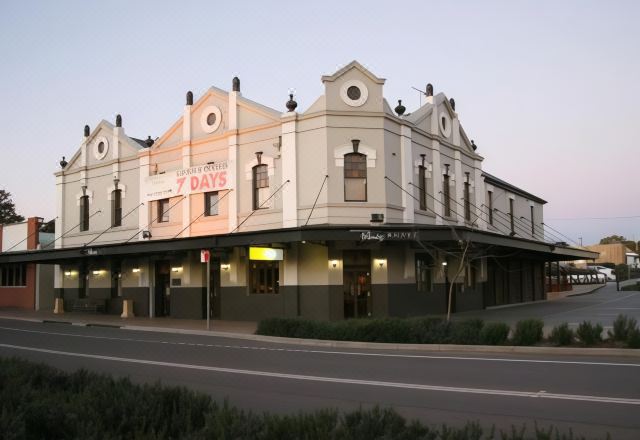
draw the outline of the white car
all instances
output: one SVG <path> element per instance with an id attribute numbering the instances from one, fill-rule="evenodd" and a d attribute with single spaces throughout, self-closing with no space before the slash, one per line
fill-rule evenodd
<path id="1" fill-rule="evenodd" d="M 606 275 L 607 281 L 615 281 L 616 277 L 615 273 L 613 269 L 602 266 L 591 266 L 589 267 L 595 269 L 600 273 Z"/>

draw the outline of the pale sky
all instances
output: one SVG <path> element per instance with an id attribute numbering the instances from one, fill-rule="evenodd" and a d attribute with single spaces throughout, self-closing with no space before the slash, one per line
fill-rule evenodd
<path id="1" fill-rule="evenodd" d="M 11 192 L 21 215 L 55 217 L 54 173 L 62 156 L 71 157 L 80 145 L 84 124 L 95 127 L 101 119 L 113 120 L 121 112 L 126 133 L 132 137 L 160 136 L 181 115 L 186 91 L 192 89 L 197 99 L 211 84 L 229 90 L 232 76 L 239 75 L 245 97 L 283 111 L 289 89 L 295 89 L 300 112 L 305 110 L 323 91 L 320 77 L 356 59 L 386 81 L 384 92 L 392 107 L 401 98 L 409 113 L 419 106 L 419 94 L 410 87 L 421 88 L 431 81 L 435 90 L 455 99 L 461 123 L 484 157 L 483 169 L 547 200 L 545 216 L 550 225 L 586 245 L 614 232 L 640 241 L 640 132 L 640 1 L 553 1 L 447 2 L 331 1 L 313 2 L 111 1 L 5 1 L 0 4 L 0 187 Z"/>

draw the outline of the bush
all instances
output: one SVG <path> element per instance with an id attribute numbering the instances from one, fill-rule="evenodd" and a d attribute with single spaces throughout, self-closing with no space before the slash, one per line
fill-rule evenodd
<path id="1" fill-rule="evenodd" d="M 0 436 L 9 440 L 26 438 L 93 439 L 166 439 L 183 438 L 200 439 L 211 438 L 281 440 L 330 438 L 343 440 L 356 439 L 466 439 L 497 438 L 512 440 L 524 438 L 525 428 L 512 426 L 510 430 L 496 432 L 492 429 L 486 430 L 477 422 L 469 422 L 459 427 L 423 423 L 416 421 L 409 422 L 392 409 L 372 408 L 343 413 L 333 409 L 288 415 L 256 414 L 233 407 L 226 402 L 219 404 L 210 396 L 182 388 L 153 385 L 136 385 L 127 379 L 117 379 L 81 370 L 74 373 L 65 373 L 50 367 L 20 360 L 0 358 L 0 400 L 2 407 L 0 414 Z M 536 426 L 532 438 L 541 439 L 552 438 L 544 434 L 554 432 L 553 426 L 542 430 Z M 554 438 L 579 440 L 584 437 L 561 434 L 556 429 Z"/>
<path id="2" fill-rule="evenodd" d="M 602 341 L 602 336 L 603 328 L 601 324 L 595 324 L 595 325 L 588 321 L 583 321 L 578 327 L 576 334 L 581 343 L 586 346 L 591 346 Z"/>
<path id="3" fill-rule="evenodd" d="M 544 324 L 542 320 L 538 319 L 527 319 L 517 322 L 513 337 L 513 344 L 525 346 L 534 345 L 542 340 L 543 336 L 543 330 Z"/>
<path id="4" fill-rule="evenodd" d="M 476 345 L 481 344 L 480 335 L 485 323 L 480 319 L 469 319 L 471 320 L 457 321 L 452 322 L 451 327 L 451 334 L 449 340 L 449 342 L 453 344 Z"/>
<path id="5" fill-rule="evenodd" d="M 640 330 L 636 327 L 628 331 L 626 341 L 627 347 L 636 349 L 640 347 Z"/>
<path id="6" fill-rule="evenodd" d="M 507 324 L 503 323 L 487 323 L 482 329 L 480 333 L 480 340 L 482 344 L 487 345 L 505 345 L 508 339 L 510 328 Z"/>
<path id="7" fill-rule="evenodd" d="M 566 346 L 572 344 L 574 339 L 574 333 L 572 329 L 570 329 L 568 323 L 563 323 L 553 328 L 551 333 L 549 337 L 550 342 L 557 346 Z"/>
<path id="8" fill-rule="evenodd" d="M 634 318 L 630 318 L 624 315 L 619 314 L 615 320 L 613 324 L 613 331 L 609 330 L 608 333 L 609 338 L 615 341 L 622 342 L 626 341 L 628 337 L 629 332 L 637 327 L 637 322 Z"/>

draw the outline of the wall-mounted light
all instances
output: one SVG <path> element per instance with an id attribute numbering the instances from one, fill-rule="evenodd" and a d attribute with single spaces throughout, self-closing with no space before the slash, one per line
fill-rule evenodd
<path id="1" fill-rule="evenodd" d="M 103 273 L 105 271 L 101 270 L 94 270 L 92 271 L 93 275 L 99 275 Z"/>
<path id="2" fill-rule="evenodd" d="M 70 277 L 72 274 L 72 272 L 70 271 L 65 271 L 64 274 L 65 276 Z"/>
<path id="3" fill-rule="evenodd" d="M 220 266 L 221 270 L 228 271 L 230 268 L 230 264 L 228 263 L 221 263 Z"/>
<path id="4" fill-rule="evenodd" d="M 329 261 L 329 264 L 334 268 L 336 268 L 338 265 L 338 261 L 337 259 L 333 259 Z"/>
<path id="5" fill-rule="evenodd" d="M 384 267 L 387 261 L 385 258 L 379 258 L 375 259 L 375 264 L 377 264 L 380 268 Z"/>
<path id="6" fill-rule="evenodd" d="M 442 264 L 443 267 L 445 267 L 449 264 L 445 261 L 443 261 Z"/>
<path id="7" fill-rule="evenodd" d="M 150 231 L 146 230 L 145 229 L 142 233 L 143 240 L 144 239 L 148 239 L 152 237 L 152 235 Z"/>
<path id="8" fill-rule="evenodd" d="M 182 271 L 183 268 L 181 267 L 172 267 L 171 270 L 173 272 L 178 272 Z"/>
<path id="9" fill-rule="evenodd" d="M 133 268 L 132 271 L 134 273 L 138 273 L 140 272 L 140 268 Z"/>

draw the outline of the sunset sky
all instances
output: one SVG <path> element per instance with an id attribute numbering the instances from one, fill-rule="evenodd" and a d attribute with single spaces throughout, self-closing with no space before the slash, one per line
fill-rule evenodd
<path id="1" fill-rule="evenodd" d="M 0 133 L 0 187 L 12 193 L 20 215 L 55 217 L 55 171 L 62 156 L 71 157 L 80 145 L 84 124 L 94 127 L 103 119 L 113 121 L 117 113 L 122 114 L 125 133 L 136 138 L 158 137 L 181 115 L 186 91 L 193 90 L 196 99 L 211 85 L 230 90 L 232 76 L 240 76 L 244 97 L 284 111 L 290 88 L 294 90 L 302 112 L 324 91 L 320 78 L 355 59 L 386 80 L 383 93 L 392 106 L 401 98 L 409 113 L 419 107 L 420 94 L 411 87 L 423 89 L 429 81 L 437 92 L 455 98 L 460 121 L 484 158 L 483 169 L 548 201 L 545 210 L 546 222 L 571 238 L 589 244 L 613 233 L 640 241 L 640 1 L 427 2 L 423 1 L 223 2 L 113 1 L 0 2 Z"/>

